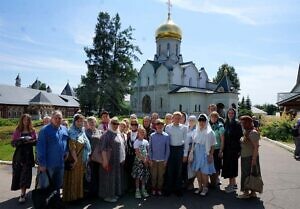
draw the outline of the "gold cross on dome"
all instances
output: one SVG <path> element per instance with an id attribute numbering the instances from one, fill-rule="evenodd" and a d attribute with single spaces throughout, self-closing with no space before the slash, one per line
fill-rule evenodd
<path id="1" fill-rule="evenodd" d="M 168 0 L 167 4 L 168 6 L 168 19 L 170 19 L 171 13 L 171 6 L 172 8 L 171 0 Z"/>

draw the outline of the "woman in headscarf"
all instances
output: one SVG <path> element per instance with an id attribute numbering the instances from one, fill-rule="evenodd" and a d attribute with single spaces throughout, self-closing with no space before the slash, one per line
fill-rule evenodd
<path id="1" fill-rule="evenodd" d="M 229 185 L 225 187 L 225 192 L 227 193 L 231 193 L 236 191 L 237 187 L 236 180 L 237 175 L 238 177 L 238 159 L 240 155 L 241 148 L 240 143 L 240 138 L 241 138 L 243 134 L 242 129 L 240 124 L 236 119 L 236 113 L 235 109 L 231 108 L 230 107 L 227 113 L 225 124 L 224 141 L 223 158 L 222 177 L 227 178 L 229 178 Z"/>
<path id="2" fill-rule="evenodd" d="M 255 129 L 252 118 L 249 116 L 242 116 L 240 119 L 244 131 L 244 135 L 241 140 L 241 191 L 244 193 L 240 195 L 237 197 L 243 199 L 252 197 L 256 197 L 256 191 L 246 190 L 244 187 L 245 180 L 247 176 L 250 176 L 251 170 L 256 169 L 256 175 L 261 176 L 260 170 L 259 157 L 258 151 L 260 135 L 256 129 Z"/>
<path id="3" fill-rule="evenodd" d="M 184 159 L 186 159 L 185 162 L 187 161 L 187 157 L 192 148 L 193 138 L 194 137 L 196 132 L 197 118 L 195 115 L 190 115 L 188 118 L 188 125 L 189 123 L 187 134 L 187 138 L 185 139 L 184 150 Z M 192 169 L 191 167 L 191 163 L 187 162 L 187 189 L 190 190 L 194 189 L 193 183 L 195 178 L 195 173 Z"/>
<path id="4" fill-rule="evenodd" d="M 208 118 L 205 114 L 201 114 L 198 118 L 198 123 L 195 134 L 194 139 L 194 158 L 192 164 L 192 168 L 196 173 L 197 178 L 199 187 L 199 189 L 195 190 L 194 194 L 199 194 L 199 192 L 201 196 L 206 196 L 208 189 L 208 175 L 214 174 L 215 172 L 213 157 L 214 150 L 214 146 L 216 143 L 216 139 L 213 131 L 210 126 Z"/>
<path id="5" fill-rule="evenodd" d="M 124 171 L 122 171 L 123 166 L 122 165 L 125 160 L 125 148 L 122 143 L 122 138 L 118 130 L 119 122 L 117 117 L 113 117 L 110 122 L 107 131 L 101 136 L 100 143 L 100 148 L 102 159 L 103 159 L 102 166 L 100 166 L 99 173 L 101 180 L 99 186 L 99 196 L 105 200 L 103 201 L 110 202 L 116 202 L 120 196 L 124 194 Z"/>
<path id="6" fill-rule="evenodd" d="M 73 162 L 71 170 L 65 170 L 63 188 L 63 200 L 67 202 L 70 201 L 74 201 L 83 198 L 84 195 L 83 184 L 85 169 L 88 162 L 89 156 L 91 152 L 91 147 L 88 139 L 86 135 L 83 127 L 84 123 L 84 116 L 80 114 L 75 114 L 72 125 L 69 130 L 69 159 L 72 159 Z"/>
<path id="7" fill-rule="evenodd" d="M 85 132 L 89 140 L 91 147 L 91 153 L 93 153 L 94 152 L 96 147 L 100 142 L 100 138 L 102 134 L 100 130 L 98 129 L 97 128 L 97 121 L 96 117 L 92 116 L 91 116 L 87 118 L 88 125 L 88 129 L 85 130 Z M 90 178 L 90 182 L 88 182 L 89 188 L 89 196 L 94 197 L 95 195 L 96 197 L 98 193 L 99 179 L 99 168 L 100 164 L 97 162 L 91 160 L 88 164 L 88 166 L 90 169 L 90 174 L 91 172 Z"/>

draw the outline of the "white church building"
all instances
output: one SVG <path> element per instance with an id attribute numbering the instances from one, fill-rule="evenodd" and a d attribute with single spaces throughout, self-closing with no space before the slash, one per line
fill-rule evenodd
<path id="1" fill-rule="evenodd" d="M 221 112 L 235 105 L 237 108 L 238 102 L 238 92 L 232 86 L 229 78 L 225 75 L 219 83 L 214 83 L 210 81 L 206 72 L 203 67 L 199 70 L 192 61 L 184 62 L 183 57 L 180 50 L 181 46 L 182 34 L 181 30 L 171 19 L 169 10 L 167 22 L 163 24 L 157 29 L 155 34 L 156 42 L 156 53 L 153 60 L 147 60 L 141 68 L 138 74 L 134 87 L 134 92 L 131 96 L 130 100 L 132 112 L 142 115 L 154 112 L 160 113 L 161 118 L 166 113 L 171 113 L 175 111 L 183 111 L 189 114 L 198 114 L 201 112 L 207 112 L 208 105 L 213 103 L 217 105 Z"/>

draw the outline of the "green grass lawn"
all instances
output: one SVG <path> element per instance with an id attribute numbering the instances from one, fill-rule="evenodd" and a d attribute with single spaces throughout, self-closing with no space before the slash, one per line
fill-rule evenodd
<path id="1" fill-rule="evenodd" d="M 15 149 L 15 148 L 12 147 L 10 141 L 11 143 L 11 140 L 6 139 L 4 140 L 0 140 L 0 160 L 11 161 L 12 159 L 13 153 Z"/>

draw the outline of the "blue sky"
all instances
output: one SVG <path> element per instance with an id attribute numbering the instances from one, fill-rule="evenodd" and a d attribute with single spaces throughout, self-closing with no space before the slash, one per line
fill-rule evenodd
<path id="1" fill-rule="evenodd" d="M 289 92 L 295 84 L 300 60 L 300 0 L 172 0 L 172 19 L 180 27 L 183 32 L 181 51 L 184 61 L 193 61 L 199 69 L 204 66 L 211 80 L 216 75 L 218 67 L 224 63 L 234 66 L 241 82 L 241 97 L 249 95 L 253 104 L 275 103 L 277 99 L 277 92 Z M 100 11 L 108 11 L 112 16 L 119 12 L 123 29 L 131 25 L 134 29 L 135 44 L 140 47 L 143 53 L 140 57 L 140 62 L 133 63 L 135 67 L 139 69 L 147 59 L 153 59 L 155 51 L 155 30 L 167 19 L 167 9 L 166 0 L 53 0 L 49 1 L 31 0 L 0 0 L 0 83 L 14 85 L 16 76 L 19 72 L 22 80 L 22 86 L 27 86 L 33 83 L 36 78 L 48 84 L 55 93 L 60 93 L 68 80 L 71 86 L 76 87 L 80 82 L 80 77 L 88 71 L 85 63 L 86 57 L 83 47 L 91 46 L 98 15 Z"/>

